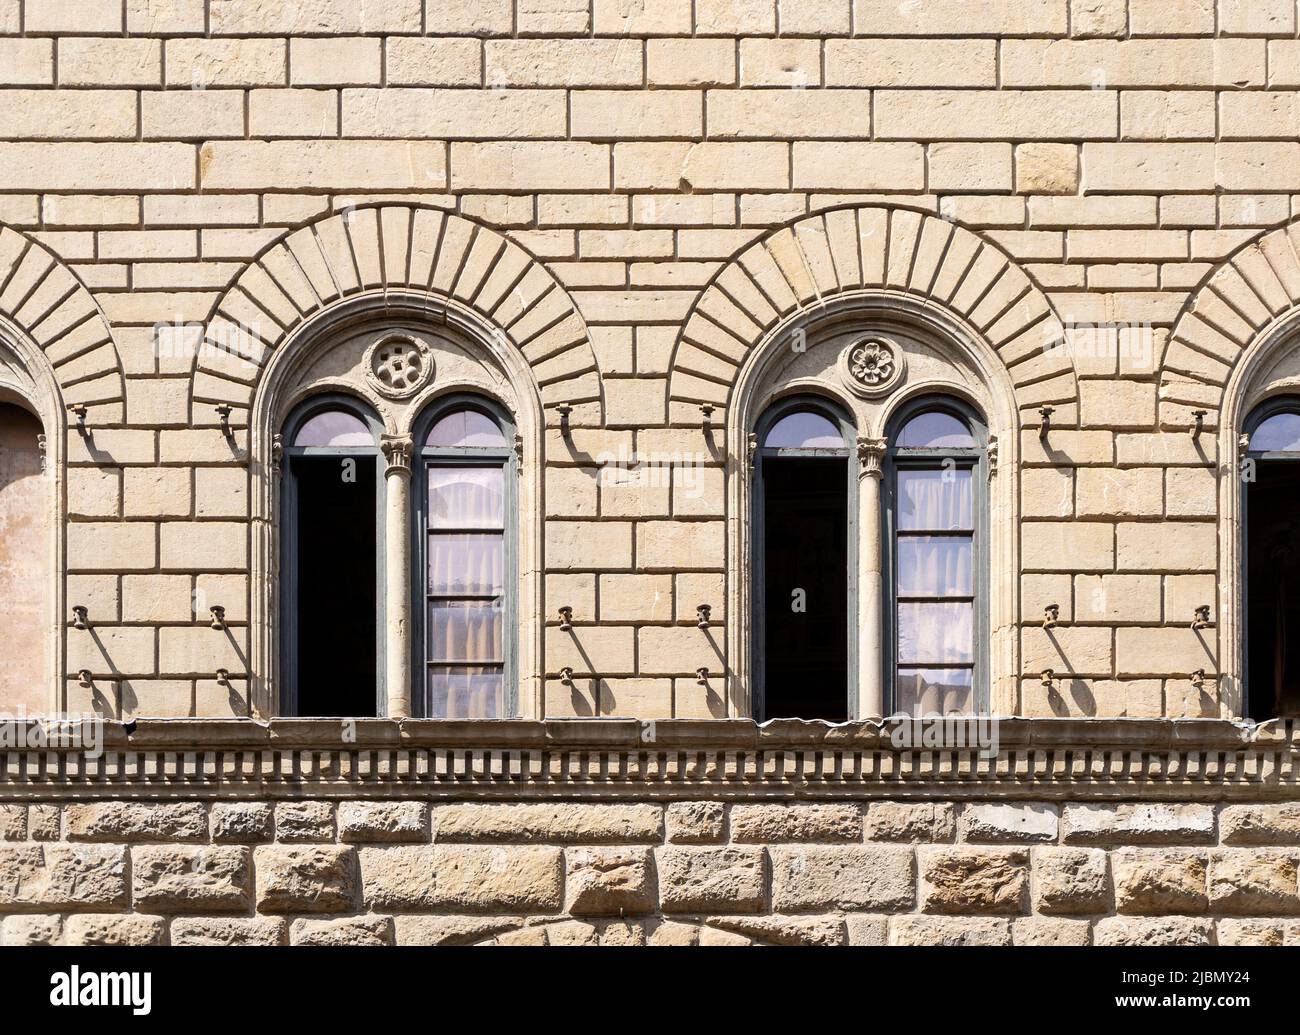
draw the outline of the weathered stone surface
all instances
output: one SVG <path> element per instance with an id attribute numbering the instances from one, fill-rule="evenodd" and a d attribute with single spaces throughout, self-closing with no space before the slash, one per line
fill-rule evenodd
<path id="1" fill-rule="evenodd" d="M 1111 857 L 1115 886 L 1116 908 L 1118 912 L 1132 914 L 1192 913 L 1204 912 L 1208 904 L 1206 885 L 1207 862 L 1205 853 L 1130 848 L 1117 851 Z"/>
<path id="2" fill-rule="evenodd" d="M 539 846 L 432 845 L 363 848 L 361 852 L 361 871 L 366 901 L 374 908 L 398 910 L 441 910 L 475 912 L 555 912 L 561 908 L 563 882 L 561 852 L 558 848 Z"/>
<path id="3" fill-rule="evenodd" d="M 651 946 L 692 946 L 699 943 L 699 925 L 689 924 L 672 921 L 664 921 L 651 924 L 647 934 L 647 944 Z"/>
<path id="4" fill-rule="evenodd" d="M 403 802 L 344 802 L 339 805 L 337 817 L 340 840 L 359 842 L 414 842 L 428 840 L 428 806 L 420 802 L 407 801 Z"/>
<path id="5" fill-rule="evenodd" d="M 1151 946 L 1206 945 L 1212 944 L 1213 924 L 1211 920 L 1182 916 L 1169 916 L 1154 918 L 1142 918 L 1117 916 L 1100 919 L 1093 929 L 1093 944 L 1101 946 Z"/>
<path id="6" fill-rule="evenodd" d="M 138 914 L 78 914 L 67 918 L 63 936 L 66 945 L 109 946 L 156 945 L 162 944 L 164 932 L 163 918 Z"/>
<path id="7" fill-rule="evenodd" d="M 650 848 L 571 848 L 566 851 L 565 910 L 574 915 L 618 915 L 642 913 L 652 911 L 657 898 L 653 854 Z"/>
<path id="8" fill-rule="evenodd" d="M 599 929 L 599 942 L 601 946 L 636 947 L 643 947 L 646 943 L 646 932 L 644 923 L 619 920 L 605 922 Z"/>
<path id="9" fill-rule="evenodd" d="M 205 806 L 195 802 L 176 802 L 154 803 L 107 801 L 69 804 L 64 811 L 67 838 L 74 841 L 201 841 L 207 838 L 207 818 Z"/>
<path id="10" fill-rule="evenodd" d="M 467 916 L 401 915 L 394 917 L 396 944 L 401 945 L 468 945 L 485 940 L 501 932 L 512 930 L 524 925 L 524 918 L 517 916 Z"/>
<path id="11" fill-rule="evenodd" d="M 735 843 L 765 843 L 799 841 L 860 841 L 862 837 L 861 809 L 855 804 L 823 804 L 769 805 L 733 805 L 730 812 L 731 837 Z"/>
<path id="12" fill-rule="evenodd" d="M 1059 810 L 1056 805 L 1033 803 L 977 803 L 962 806 L 960 820 L 961 837 L 964 841 L 986 843 L 1052 842 L 1057 841 Z"/>
<path id="13" fill-rule="evenodd" d="M 288 843 L 322 843 L 332 841 L 335 836 L 335 806 L 333 802 L 313 801 L 278 802 L 275 811 L 276 839 Z"/>
<path id="14" fill-rule="evenodd" d="M 393 923 L 391 917 L 368 915 L 326 919 L 299 918 L 293 921 L 290 928 L 290 940 L 292 945 L 345 946 L 372 946 L 391 945 L 393 941 Z"/>
<path id="15" fill-rule="evenodd" d="M 667 913 L 698 913 L 721 911 L 751 913 L 761 911 L 767 903 L 767 870 L 765 853 L 760 847 L 671 847 L 656 850 L 656 865 L 659 877 L 661 909 Z"/>
<path id="16" fill-rule="evenodd" d="M 131 848 L 133 899 L 136 908 L 145 912 L 205 912 L 242 911 L 251 904 L 252 881 L 249 866 L 249 848 L 242 846 L 143 846 Z"/>
<path id="17" fill-rule="evenodd" d="M 593 924 L 570 920 L 545 925 L 541 930 L 544 931 L 547 946 L 595 946 L 600 944 L 599 930 Z"/>
<path id="18" fill-rule="evenodd" d="M 914 903 L 914 867 L 912 849 L 902 847 L 809 845 L 805 846 L 780 846 L 770 849 L 773 871 L 773 905 L 776 910 L 800 911 L 833 909 L 894 911 L 910 908 Z"/>
<path id="19" fill-rule="evenodd" d="M 725 806 L 720 802 L 674 802 L 667 806 L 666 813 L 667 838 L 671 843 L 688 844 L 718 843 L 725 837 Z"/>
<path id="20" fill-rule="evenodd" d="M 21 804 L 3 803 L 0 807 L 0 841 L 21 841 L 27 838 L 27 807 Z"/>
<path id="21" fill-rule="evenodd" d="M 1012 921 L 1012 944 L 1017 945 L 1056 946 L 1081 946 L 1090 944 L 1090 924 L 1086 921 L 1052 917 L 1031 916 L 1017 918 Z"/>
<path id="22" fill-rule="evenodd" d="M 118 907 L 127 905 L 128 897 L 126 878 L 126 848 L 118 845 L 38 844 L 7 845 L 0 844 L 0 910 L 12 912 L 43 908 L 83 910 L 95 907 Z"/>
<path id="23" fill-rule="evenodd" d="M 629 804 L 521 803 L 517 804 L 458 804 L 435 807 L 432 814 L 433 838 L 435 842 L 466 841 L 616 843 L 655 842 L 662 840 L 663 828 L 662 807 L 655 805 Z"/>
<path id="24" fill-rule="evenodd" d="M 1229 845 L 1300 845 L 1300 803 L 1289 802 L 1224 806 L 1219 817 L 1220 835 L 1222 842 Z"/>
<path id="25" fill-rule="evenodd" d="M 272 807 L 269 803 L 255 802 L 227 802 L 212 804 L 210 818 L 213 841 L 248 843 L 271 841 L 274 829 Z"/>
<path id="26" fill-rule="evenodd" d="M 1223 946 L 1282 946 L 1286 944 L 1284 925 L 1276 920 L 1223 918 L 1216 923 L 1216 944 Z"/>
<path id="27" fill-rule="evenodd" d="M 844 918 L 848 944 L 852 946 L 882 946 L 888 943 L 889 917 L 885 915 L 861 914 L 847 914 Z"/>
<path id="28" fill-rule="evenodd" d="M 866 823 L 867 840 L 916 843 L 952 841 L 955 828 L 954 807 L 947 803 L 911 802 L 871 802 L 868 809 Z"/>
<path id="29" fill-rule="evenodd" d="M 355 908 L 359 885 L 356 851 L 352 848 L 332 845 L 292 847 L 269 845 L 254 849 L 258 910 L 272 913 L 321 912 L 347 912 Z"/>
<path id="30" fill-rule="evenodd" d="M 1134 804 L 1070 804 L 1065 806 L 1062 816 L 1062 838 L 1066 843 L 1109 845 L 1186 844 L 1191 845 L 1211 843 L 1214 839 L 1215 821 L 1213 808 L 1209 805 L 1164 803 Z"/>
<path id="31" fill-rule="evenodd" d="M 62 922 L 58 916 L 22 915 L 6 916 L 0 926 L 0 944 L 11 946 L 53 945 L 58 943 L 62 935 Z"/>
<path id="32" fill-rule="evenodd" d="M 698 944 L 703 947 L 745 947 L 753 945 L 754 940 L 745 935 L 720 929 L 712 926 L 705 925 L 700 927 L 699 932 Z"/>
<path id="33" fill-rule="evenodd" d="M 58 805 L 50 804 L 33 804 L 28 808 L 27 827 L 27 835 L 29 839 L 36 841 L 49 841 L 58 840 L 60 836 L 61 820 L 61 811 Z"/>
<path id="34" fill-rule="evenodd" d="M 170 945 L 238 946 L 243 945 L 280 945 L 285 943 L 287 923 L 283 918 L 254 916 L 256 917 L 178 917 L 170 923 Z"/>
<path id="35" fill-rule="evenodd" d="M 920 873 L 919 891 L 921 910 L 930 913 L 1019 913 L 1025 908 L 1028 889 L 1028 852 L 1020 849 L 986 849 L 967 847 L 923 847 L 918 849 Z"/>
<path id="36" fill-rule="evenodd" d="M 1297 894 L 1297 853 L 1265 850 L 1237 849 L 1224 849 L 1210 852 L 1209 867 L 1209 906 L 1214 913 L 1240 914 L 1285 915 L 1300 912 L 1300 898 Z"/>
<path id="37" fill-rule="evenodd" d="M 1003 946 L 1012 944 L 1008 920 L 985 917 L 964 917 L 909 914 L 891 918 L 889 924 L 889 944 L 901 946 L 913 945 L 972 946 Z"/>
<path id="38" fill-rule="evenodd" d="M 1032 861 L 1034 904 L 1036 911 L 1047 914 L 1078 914 L 1109 912 L 1112 897 L 1107 856 L 1103 849 L 1039 847 L 1032 850 Z"/>
<path id="39" fill-rule="evenodd" d="M 752 917 L 710 917 L 705 921 L 711 927 L 743 935 L 758 943 L 783 946 L 806 945 L 830 946 L 843 944 L 845 940 L 844 920 L 838 915 L 810 916 L 790 916 L 768 915 Z"/>

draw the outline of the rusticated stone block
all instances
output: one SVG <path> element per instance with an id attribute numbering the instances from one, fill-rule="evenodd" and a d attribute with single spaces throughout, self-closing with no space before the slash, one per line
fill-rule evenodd
<path id="1" fill-rule="evenodd" d="M 1012 920 L 1012 944 L 1017 945 L 1050 946 L 1082 946 L 1090 944 L 1090 926 L 1087 921 L 1053 917 L 1029 916 Z"/>
<path id="2" fill-rule="evenodd" d="M 888 944 L 889 917 L 885 915 L 863 914 L 849 914 L 844 917 L 848 944 L 852 946 L 882 946 Z"/>
<path id="3" fill-rule="evenodd" d="M 960 818 L 961 839 L 970 842 L 997 843 L 1032 842 L 1053 842 L 1057 840 L 1059 811 L 1056 805 L 1033 803 L 977 803 L 963 806 Z"/>
<path id="4" fill-rule="evenodd" d="M 890 918 L 889 944 L 898 946 L 929 945 L 952 946 L 1005 946 L 1011 944 L 1011 932 L 1008 920 L 988 917 L 964 917 L 909 914 Z"/>
<path id="5" fill-rule="evenodd" d="M 1028 852 L 1022 849 L 988 849 L 968 847 L 923 847 L 918 849 L 920 874 L 920 900 L 922 911 L 930 913 L 1018 913 L 1025 909 L 1028 887 Z"/>
<path id="6" fill-rule="evenodd" d="M 416 801 L 393 802 L 363 802 L 341 802 L 338 812 L 339 839 L 344 841 L 365 842 L 413 842 L 428 840 L 428 805 Z"/>
<path id="7" fill-rule="evenodd" d="M 561 907 L 563 879 L 561 849 L 543 846 L 498 846 L 425 845 L 364 848 L 360 854 L 362 878 L 366 901 L 373 908 L 400 910 L 441 910 L 471 912 L 557 912 Z"/>
<path id="8" fill-rule="evenodd" d="M 831 803 L 786 805 L 768 804 L 748 805 L 734 804 L 730 811 L 731 840 L 741 843 L 765 843 L 799 841 L 860 841 L 862 837 L 862 822 L 859 806 L 852 804 Z"/>
<path id="9" fill-rule="evenodd" d="M 738 913 L 760 912 L 766 904 L 767 894 L 766 856 L 761 847 L 671 847 L 657 849 L 656 859 L 660 885 L 661 909 L 667 913 L 698 913 L 724 911 Z"/>
<path id="10" fill-rule="evenodd" d="M 43 844 L 0 845 L 0 909 L 7 912 L 28 911 L 39 908 L 82 910 L 98 907 L 121 907 L 127 905 L 128 895 L 126 880 L 126 847 L 116 845 Z"/>
<path id="11" fill-rule="evenodd" d="M 64 930 L 63 941 L 68 945 L 101 946 L 120 946 L 161 945 L 163 940 L 164 920 L 160 917 L 137 914 L 78 914 L 68 918 Z"/>
<path id="12" fill-rule="evenodd" d="M 663 921 L 656 923 L 652 922 L 647 934 L 647 945 L 652 946 L 693 946 L 699 943 L 699 927 L 694 924 L 681 923 L 673 921 Z"/>
<path id="13" fill-rule="evenodd" d="M 1224 918 L 1219 920 L 1216 925 L 1216 943 L 1222 946 L 1282 946 L 1286 944 L 1285 930 L 1282 922 L 1273 920 Z"/>
<path id="14" fill-rule="evenodd" d="M 725 806 L 720 802 L 707 802 L 676 802 L 668 805 L 666 811 L 667 838 L 671 843 L 688 844 L 718 843 L 723 840 L 725 833 Z"/>
<path id="15" fill-rule="evenodd" d="M 1063 841 L 1072 844 L 1124 845 L 1186 844 L 1191 845 L 1212 843 L 1215 835 L 1215 818 L 1212 806 L 1196 804 L 1156 803 L 1140 804 L 1070 804 L 1065 806 L 1062 816 Z"/>
<path id="16" fill-rule="evenodd" d="M 290 928 L 290 940 L 293 945 L 341 946 L 377 946 L 393 944 L 393 926 L 392 917 L 369 915 L 326 919 L 315 919 L 301 918 L 294 920 Z"/>
<path id="17" fill-rule="evenodd" d="M 212 804 L 210 818 L 213 841 L 248 843 L 271 841 L 273 834 L 273 809 L 269 803 L 253 802 L 228 802 Z"/>
<path id="18" fill-rule="evenodd" d="M 520 804 L 458 804 L 435 807 L 432 816 L 435 842 L 501 841 L 506 842 L 614 843 L 659 842 L 663 835 L 663 810 L 659 805 L 633 804 L 524 803 Z"/>
<path id="19" fill-rule="evenodd" d="M 1145 918 L 1116 916 L 1100 919 L 1093 929 L 1093 943 L 1100 946 L 1149 946 L 1210 945 L 1213 939 L 1212 920 L 1182 916 L 1169 916 Z"/>
<path id="20" fill-rule="evenodd" d="M 1223 807 L 1219 819 L 1221 841 L 1229 845 L 1300 845 L 1300 803 L 1272 803 L 1233 805 Z"/>
<path id="21" fill-rule="evenodd" d="M 249 848 L 241 846 L 205 846 L 201 847 L 139 846 L 131 849 L 134 907 L 147 912 L 170 913 L 240 911 L 247 909 L 251 900 L 252 882 L 249 869 Z"/>
<path id="22" fill-rule="evenodd" d="M 170 928 L 170 945 L 240 946 L 249 945 L 282 945 L 285 941 L 287 922 L 281 917 L 182 917 L 172 920 Z"/>
<path id="23" fill-rule="evenodd" d="M 58 943 L 62 934 L 62 922 L 58 916 L 16 915 L 5 917 L 0 928 L 0 944 L 7 946 L 20 946 L 53 945 Z"/>
<path id="24" fill-rule="evenodd" d="M 272 845 L 254 849 L 258 911 L 274 913 L 318 912 L 347 912 L 355 908 L 359 884 L 356 851 L 350 847 L 330 845 L 291 847 Z"/>
<path id="25" fill-rule="evenodd" d="M 108 801 L 70 804 L 65 808 L 66 836 L 73 841 L 185 842 L 206 840 L 207 835 L 207 818 L 205 806 L 196 802 L 172 802 L 156 803 Z"/>
<path id="26" fill-rule="evenodd" d="M 469 916 L 403 915 L 394 918 L 397 945 L 470 945 L 490 938 L 499 933 L 517 928 L 524 924 L 524 918 L 517 916 Z"/>
<path id="27" fill-rule="evenodd" d="M 810 845 L 772 847 L 770 851 L 773 869 L 773 905 L 776 910 L 802 911 L 832 909 L 894 911 L 911 908 L 914 903 L 914 870 L 912 849 L 903 847 Z"/>
<path id="28" fill-rule="evenodd" d="M 1039 847 L 1032 850 L 1033 887 L 1036 911 L 1047 914 L 1082 914 L 1107 912 L 1110 906 L 1111 892 L 1107 856 L 1103 849 Z"/>
<path id="29" fill-rule="evenodd" d="M 21 841 L 27 838 L 27 807 L 21 804 L 3 803 L 0 807 L 0 841 Z"/>
<path id="30" fill-rule="evenodd" d="M 646 935 L 644 923 L 619 920 L 604 922 L 599 929 L 599 942 L 601 946 L 613 946 L 640 947 L 646 945 Z"/>
<path id="31" fill-rule="evenodd" d="M 946 803 L 912 802 L 882 802 L 872 802 L 867 812 L 866 833 L 867 840 L 915 843 L 952 841 L 955 827 L 953 805 Z"/>
<path id="32" fill-rule="evenodd" d="M 754 940 L 745 935 L 706 925 L 700 927 L 698 944 L 703 947 L 747 947 L 754 944 Z"/>
<path id="33" fill-rule="evenodd" d="M 1291 853 L 1253 849 L 1222 849 L 1210 853 L 1209 870 L 1209 898 L 1211 910 L 1215 913 L 1281 915 L 1300 913 L 1300 898 L 1297 894 L 1297 854 Z"/>
<path id="34" fill-rule="evenodd" d="M 821 946 L 842 945 L 845 940 L 845 925 L 842 917 L 837 914 L 814 916 L 781 916 L 777 915 L 751 916 L 709 917 L 706 922 L 711 927 L 742 935 L 757 943 L 782 946 L 799 946 L 810 945 Z"/>
<path id="35" fill-rule="evenodd" d="M 571 848 L 566 851 L 565 910 L 574 915 L 619 915 L 649 912 L 655 908 L 656 892 L 652 851 L 648 848 Z"/>
<path id="36" fill-rule="evenodd" d="M 52 841 L 59 840 L 61 823 L 59 806 L 54 804 L 33 804 L 28 808 L 27 827 L 27 835 L 30 840 L 39 841 Z"/>
<path id="37" fill-rule="evenodd" d="M 288 843 L 325 843 L 335 839 L 335 807 L 332 802 L 314 801 L 278 802 L 275 812 L 276 837 L 278 841 Z"/>
<path id="38" fill-rule="evenodd" d="M 1122 914 L 1202 913 L 1207 909 L 1206 875 L 1207 863 L 1205 853 L 1144 849 L 1122 849 L 1113 853 L 1111 858 L 1115 884 L 1116 910 Z"/>

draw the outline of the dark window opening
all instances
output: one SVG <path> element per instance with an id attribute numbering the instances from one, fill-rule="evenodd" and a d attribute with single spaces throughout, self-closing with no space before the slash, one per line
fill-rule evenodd
<path id="1" fill-rule="evenodd" d="M 841 722 L 848 719 L 849 654 L 848 629 L 849 547 L 848 458 L 766 457 L 762 461 L 763 506 L 764 622 L 761 692 L 764 718 L 795 717 Z"/>
<path id="2" fill-rule="evenodd" d="M 1247 648 L 1247 708 L 1251 720 L 1300 716 L 1300 464 L 1296 460 L 1255 460 L 1255 481 L 1246 483 Z"/>

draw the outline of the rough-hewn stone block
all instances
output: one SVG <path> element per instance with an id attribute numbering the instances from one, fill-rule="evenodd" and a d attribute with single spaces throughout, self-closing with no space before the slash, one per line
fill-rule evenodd
<path id="1" fill-rule="evenodd" d="M 693 913 L 719 911 L 750 913 L 762 911 L 767 901 L 767 869 L 765 853 L 760 847 L 674 847 L 660 848 L 656 854 L 662 911 L 672 913 Z"/>
<path id="2" fill-rule="evenodd" d="M 915 902 L 913 853 L 911 849 L 902 847 L 807 845 L 769 848 L 773 870 L 773 905 L 774 909 L 797 911 L 835 909 L 896 911 L 910 908 Z"/>

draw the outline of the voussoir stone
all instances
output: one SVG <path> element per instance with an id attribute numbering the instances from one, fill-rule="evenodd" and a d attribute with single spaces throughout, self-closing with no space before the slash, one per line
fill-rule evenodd
<path id="1" fill-rule="evenodd" d="M 664 812 L 661 806 L 642 804 L 586 804 L 585 803 L 455 804 L 435 807 L 432 814 L 433 840 L 437 842 L 473 842 L 477 841 L 587 843 L 629 843 L 662 841 Z"/>
<path id="2" fill-rule="evenodd" d="M 74 910 L 126 906 L 128 899 L 126 876 L 126 847 L 117 845 L 63 844 L 0 844 L 0 911 L 12 912 L 46 908 Z"/>
<path id="3" fill-rule="evenodd" d="M 950 803 L 896 802 L 872 802 L 868 809 L 866 821 L 866 836 L 868 840 L 913 843 L 953 841 L 955 827 L 954 808 Z"/>
<path id="4" fill-rule="evenodd" d="M 1212 912 L 1234 914 L 1284 915 L 1300 912 L 1300 898 L 1297 893 L 1297 854 L 1293 852 L 1243 849 L 1224 849 L 1210 852 L 1209 875 L 1209 901 Z"/>
<path id="5" fill-rule="evenodd" d="M 659 875 L 661 909 L 668 913 L 697 913 L 725 911 L 740 913 L 758 912 L 766 906 L 767 892 L 766 856 L 763 849 L 757 846 L 707 847 L 667 846 L 656 851 L 656 867 Z"/>
<path id="6" fill-rule="evenodd" d="M 652 849 L 647 848 L 571 848 L 566 851 L 565 910 L 574 915 L 617 915 L 648 912 L 653 909 L 657 898 Z"/>
<path id="7" fill-rule="evenodd" d="M 839 841 L 860 841 L 862 837 L 862 821 L 859 806 L 852 804 L 783 804 L 733 805 L 730 814 L 731 837 L 737 843 L 753 843 Z"/>
<path id="8" fill-rule="evenodd" d="M 1121 803 L 1117 804 L 1069 804 L 1064 807 L 1062 818 L 1062 839 L 1069 844 L 1125 845 L 1186 844 L 1191 845 L 1212 843 L 1215 836 L 1215 816 L 1212 806 L 1196 804 L 1156 803 L 1142 804 Z"/>
<path id="9" fill-rule="evenodd" d="M 908 946 L 937 945 L 942 946 L 1005 946 L 1011 944 L 1010 923 L 1005 919 L 989 917 L 968 917 L 907 914 L 890 918 L 889 945 Z"/>
<path id="10" fill-rule="evenodd" d="M 1107 912 L 1112 901 L 1107 854 L 1103 849 L 1043 847 L 1032 849 L 1033 891 L 1036 911 L 1047 914 L 1082 914 Z"/>
<path id="11" fill-rule="evenodd" d="M 250 852 L 246 846 L 136 846 L 131 849 L 133 896 L 135 908 L 148 912 L 199 912 L 242 911 L 250 906 L 252 886 L 249 864 Z"/>
<path id="12" fill-rule="evenodd" d="M 1207 860 L 1204 852 L 1130 848 L 1115 851 L 1111 857 L 1115 886 L 1116 910 L 1121 913 L 1130 914 L 1203 913 L 1208 905 L 1206 885 Z"/>
<path id="13" fill-rule="evenodd" d="M 960 818 L 961 839 L 970 842 L 993 843 L 1038 842 L 1054 842 L 1058 834 L 1059 809 L 1055 805 L 1035 803 L 977 803 L 963 806 Z"/>
<path id="14" fill-rule="evenodd" d="M 1028 851 L 1021 849 L 990 849 L 960 846 L 949 847 L 923 846 L 918 849 L 920 877 L 920 902 L 922 910 L 929 913 L 1020 913 L 1025 908 L 1028 886 Z"/>
<path id="15" fill-rule="evenodd" d="M 272 913 L 321 912 L 349 912 L 355 907 L 359 885 L 356 850 L 350 847 L 331 845 L 306 845 L 300 846 L 264 845 L 254 849 L 258 910 Z"/>
<path id="16" fill-rule="evenodd" d="M 393 925 L 391 917 L 368 915 L 325 919 L 300 918 L 293 921 L 290 928 L 290 940 L 293 945 L 340 946 L 377 946 L 393 944 Z"/>
<path id="17" fill-rule="evenodd" d="M 385 802 L 342 802 L 338 807 L 337 820 L 340 840 L 359 842 L 415 842 L 428 840 L 428 805 L 413 801 Z"/>
<path id="18" fill-rule="evenodd" d="M 1213 940 L 1212 922 L 1207 919 L 1183 916 L 1142 917 L 1115 916 L 1098 920 L 1093 931 L 1093 944 L 1101 946 L 1149 946 L 1210 945 Z"/>
<path id="19" fill-rule="evenodd" d="M 773 871 L 773 908 L 779 911 L 803 911 L 833 909 L 894 911 L 912 908 L 914 901 L 914 866 L 912 849 L 899 846 L 869 845 L 808 845 L 804 846 L 775 846 L 770 849 Z"/>
<path id="20" fill-rule="evenodd" d="M 72 841 L 144 841 L 167 842 L 201 841 L 206 839 L 208 829 L 206 808 L 198 802 L 170 802 L 158 803 L 113 801 L 69 804 L 64 811 L 67 838 Z"/>
<path id="21" fill-rule="evenodd" d="M 285 944 L 286 920 L 281 917 L 178 917 L 170 923 L 170 944 L 175 945 L 216 946 L 275 945 Z"/>
<path id="22" fill-rule="evenodd" d="M 1300 803 L 1288 802 L 1225 806 L 1220 813 L 1220 835 L 1223 843 L 1229 845 L 1300 845 Z"/>
<path id="23" fill-rule="evenodd" d="M 359 856 L 366 900 L 372 907 L 396 910 L 446 910 L 454 912 L 556 912 L 561 908 L 563 883 L 561 849 L 548 846 L 413 845 L 363 848 Z"/>

